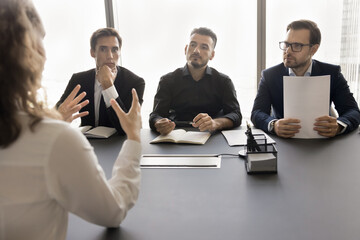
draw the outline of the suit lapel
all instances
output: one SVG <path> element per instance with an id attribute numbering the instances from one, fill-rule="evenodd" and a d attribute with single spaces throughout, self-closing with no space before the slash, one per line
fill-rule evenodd
<path id="1" fill-rule="evenodd" d="M 116 89 L 121 89 L 121 85 L 123 84 L 123 81 L 121 81 L 122 77 L 121 76 L 123 72 L 123 70 L 122 72 L 120 66 L 117 66 L 117 75 L 114 82 L 114 85 Z"/>
<path id="2" fill-rule="evenodd" d="M 311 76 L 319 76 L 321 73 L 320 67 L 318 63 L 316 62 L 318 61 L 312 60 L 313 61 L 312 65 Z"/>
<path id="3" fill-rule="evenodd" d="M 89 104 L 83 108 L 83 111 L 88 111 L 90 115 L 85 116 L 84 119 L 85 120 L 83 125 L 88 125 L 95 126 L 95 117 L 94 94 L 95 74 L 95 69 L 92 69 L 85 74 L 81 80 L 82 83 L 80 92 L 84 91 L 86 92 L 86 96 L 85 98 L 89 100 Z"/>

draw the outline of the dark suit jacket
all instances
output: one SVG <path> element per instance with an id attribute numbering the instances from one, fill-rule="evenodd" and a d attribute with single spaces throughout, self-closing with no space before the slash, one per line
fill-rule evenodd
<path id="1" fill-rule="evenodd" d="M 89 104 L 80 110 L 79 112 L 88 111 L 89 115 L 81 118 L 81 126 L 89 125 L 91 126 L 95 126 L 94 99 L 95 70 L 95 69 L 92 69 L 87 71 L 73 74 L 62 96 L 56 105 L 58 107 L 66 98 L 78 83 L 81 87 L 79 94 L 84 91 L 88 94 L 84 97 L 89 100 Z M 144 80 L 125 68 L 117 66 L 118 72 L 114 84 L 119 96 L 116 100 L 122 109 L 126 112 L 130 109 L 132 102 L 131 88 L 135 88 L 138 95 L 140 104 L 142 104 L 145 85 Z M 99 120 L 99 125 L 103 126 L 114 127 L 116 128 L 119 134 L 125 134 L 120 124 L 115 112 L 111 107 L 107 108 L 102 97 L 101 96 Z"/>
<path id="2" fill-rule="evenodd" d="M 276 119 L 280 119 L 284 117 L 283 100 L 283 76 L 289 76 L 289 70 L 282 63 L 263 71 L 256 98 L 255 99 L 251 115 L 251 119 L 255 127 L 259 128 L 268 133 L 268 125 L 271 120 Z M 339 115 L 338 120 L 348 125 L 345 132 L 349 132 L 358 127 L 360 120 L 360 113 L 357 103 L 349 89 L 349 87 L 341 72 L 340 66 L 328 64 L 313 60 L 311 76 L 331 75 L 330 86 L 330 103 L 333 102 Z"/>

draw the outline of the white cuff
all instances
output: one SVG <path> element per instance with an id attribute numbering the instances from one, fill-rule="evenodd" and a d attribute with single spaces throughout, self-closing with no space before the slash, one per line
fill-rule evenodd
<path id="1" fill-rule="evenodd" d="M 344 123 L 341 121 L 337 120 L 337 123 L 343 127 L 343 129 L 341 130 L 342 131 L 338 133 L 341 134 L 344 132 L 345 132 L 346 129 L 348 125 Z"/>
<path id="2" fill-rule="evenodd" d="M 110 101 L 113 97 L 115 99 L 119 96 L 116 89 L 114 85 L 104 90 L 102 90 L 102 94 L 107 108 L 111 106 Z"/>

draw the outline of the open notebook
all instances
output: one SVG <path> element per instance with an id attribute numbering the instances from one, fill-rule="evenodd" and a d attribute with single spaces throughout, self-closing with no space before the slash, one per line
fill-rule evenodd
<path id="1" fill-rule="evenodd" d="M 211 135 L 211 133 L 209 132 L 188 131 L 187 131 L 183 129 L 178 129 L 171 131 L 169 134 L 165 135 L 159 135 L 149 143 L 153 143 L 168 142 L 175 143 L 198 144 L 205 144 Z"/>

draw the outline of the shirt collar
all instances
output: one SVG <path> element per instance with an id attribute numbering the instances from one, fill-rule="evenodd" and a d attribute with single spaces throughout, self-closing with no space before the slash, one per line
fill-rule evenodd
<path id="1" fill-rule="evenodd" d="M 305 76 L 311 76 L 313 62 L 311 59 L 311 63 L 309 67 L 306 71 L 304 75 Z M 290 67 L 289 70 L 289 76 L 296 76 L 296 75 Z"/>
<path id="2" fill-rule="evenodd" d="M 188 68 L 187 63 L 183 69 L 183 76 L 186 76 L 191 75 Z M 212 71 L 210 67 L 208 66 L 207 65 L 205 72 L 206 75 L 212 75 Z"/>

